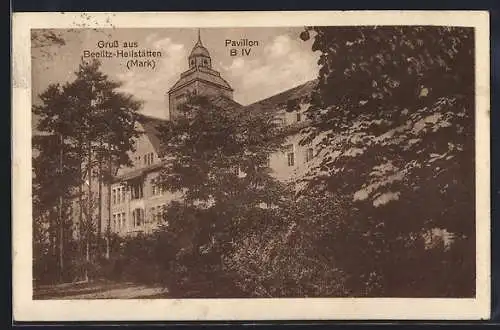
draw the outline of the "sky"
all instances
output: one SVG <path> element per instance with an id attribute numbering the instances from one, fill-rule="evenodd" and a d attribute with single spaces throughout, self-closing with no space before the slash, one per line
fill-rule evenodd
<path id="1" fill-rule="evenodd" d="M 50 30 L 65 40 L 64 45 L 41 41 L 32 42 L 32 80 L 33 102 L 37 104 L 39 94 L 51 83 L 72 81 L 84 50 L 99 51 L 98 42 L 118 41 L 122 50 L 122 42 L 137 42 L 137 51 L 142 49 L 162 52 L 162 57 L 157 59 L 156 68 L 126 68 L 127 59 L 102 59 L 102 70 L 112 79 L 123 82 L 122 90 L 133 95 L 144 102 L 141 113 L 160 118 L 168 118 L 168 105 L 166 101 L 166 94 L 169 89 L 179 78 L 180 73 L 188 69 L 187 58 L 197 39 L 198 29 L 188 28 L 170 28 L 166 29 L 108 29 L 98 30 L 92 29 Z M 317 78 L 319 53 L 311 50 L 312 40 L 304 42 L 298 37 L 303 27 L 292 27 L 268 28 L 212 28 L 200 29 L 201 38 L 204 45 L 209 51 L 212 59 L 212 68 L 220 72 L 222 77 L 234 88 L 234 99 L 244 105 L 253 103 L 311 80 Z M 225 39 L 238 41 L 242 39 L 255 40 L 259 46 L 243 47 L 251 50 L 249 56 L 230 56 L 230 47 L 226 47 Z M 35 34 L 42 35 L 38 29 Z M 112 52 L 118 48 L 109 48 Z"/>

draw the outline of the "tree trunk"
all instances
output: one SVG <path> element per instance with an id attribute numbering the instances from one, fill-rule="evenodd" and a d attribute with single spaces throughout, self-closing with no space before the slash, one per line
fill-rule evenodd
<path id="1" fill-rule="evenodd" d="M 92 151 L 91 141 L 88 142 L 88 165 L 87 163 L 88 171 L 87 175 L 88 179 L 88 216 L 86 229 L 87 233 L 86 238 L 86 259 L 87 263 L 86 268 L 86 277 L 88 282 L 88 268 L 90 260 L 90 250 L 92 230 L 93 225 L 92 194 Z"/>
<path id="2" fill-rule="evenodd" d="M 85 276 L 84 280 L 85 282 L 89 282 L 88 270 L 88 266 L 90 261 L 89 244 L 89 239 L 88 236 L 85 244 L 86 248 L 86 256 L 85 261 L 86 259 L 85 273 L 84 277 Z"/>
<path id="3" fill-rule="evenodd" d="M 80 259 L 81 264 L 84 265 L 85 258 L 84 245 L 84 237 L 83 214 L 83 185 L 82 178 L 83 180 L 82 166 L 82 162 L 80 162 L 79 173 L 80 182 L 79 183 L 79 193 L 78 195 L 79 205 L 78 240 Z M 80 144 L 80 150 L 82 156 L 83 154 L 83 146 L 84 145 Z M 87 278 L 86 272 L 84 269 L 84 278 Z"/>
<path id="4" fill-rule="evenodd" d="M 50 278 L 52 282 L 57 282 L 59 279 L 59 274 L 58 249 L 58 244 L 57 240 L 58 236 L 58 231 L 57 216 L 58 218 L 57 210 L 57 206 L 52 206 L 49 211 L 49 237 L 50 247 L 51 265 L 50 274 L 51 272 Z"/>
<path id="5" fill-rule="evenodd" d="M 102 157 L 102 141 L 100 144 L 100 153 L 98 156 L 98 210 L 98 214 L 97 235 L 97 256 L 101 258 L 101 244 L 102 222 Z"/>
<path id="6" fill-rule="evenodd" d="M 49 226 L 50 244 L 51 254 L 55 263 L 56 259 L 57 261 L 57 228 L 58 228 L 56 220 L 57 218 L 56 207 L 52 206 L 49 212 Z"/>
<path id="7" fill-rule="evenodd" d="M 106 259 L 110 259 L 110 249 L 111 227 L 111 219 L 112 215 L 111 208 L 111 197 L 112 173 L 112 159 L 111 148 L 111 144 L 109 141 L 108 146 L 108 172 L 107 193 L 108 209 L 107 207 L 108 212 L 108 216 L 106 234 L 107 234 L 106 245 Z"/>
<path id="8" fill-rule="evenodd" d="M 59 273 L 60 281 L 63 282 L 64 280 L 64 231 L 63 208 L 63 198 L 62 193 L 59 196 L 58 214 L 59 226 Z M 63 138 L 60 134 L 60 145 L 59 170 L 60 178 L 62 177 L 63 167 Z"/>

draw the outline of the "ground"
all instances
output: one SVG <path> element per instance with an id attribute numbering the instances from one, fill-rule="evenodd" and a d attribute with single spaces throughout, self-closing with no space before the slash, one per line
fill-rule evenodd
<path id="1" fill-rule="evenodd" d="M 34 287 L 33 294 L 33 299 L 120 299 L 158 298 L 167 298 L 167 290 L 159 286 L 148 286 L 131 283 L 121 283 L 105 281 L 100 281 L 88 283 L 84 282 L 53 285 L 46 285 Z"/>

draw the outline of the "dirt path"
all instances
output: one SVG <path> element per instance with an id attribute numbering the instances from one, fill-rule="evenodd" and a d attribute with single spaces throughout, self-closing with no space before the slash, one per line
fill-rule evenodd
<path id="1" fill-rule="evenodd" d="M 130 283 L 100 282 L 94 283 L 73 283 L 54 285 L 39 286 L 34 288 L 33 299 L 62 299 L 66 300 L 71 299 L 141 299 L 166 298 L 168 291 L 161 287 L 157 287 L 141 285 Z"/>

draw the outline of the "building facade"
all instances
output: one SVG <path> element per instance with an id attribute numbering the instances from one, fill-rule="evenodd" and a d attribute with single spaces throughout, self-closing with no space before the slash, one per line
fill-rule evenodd
<path id="1" fill-rule="evenodd" d="M 136 141 L 136 150 L 130 153 L 130 157 L 133 161 L 133 166 L 118 169 L 111 188 L 111 196 L 103 199 L 103 218 L 101 231 L 105 232 L 109 226 L 111 232 L 124 236 L 150 232 L 162 225 L 168 225 L 162 216 L 163 208 L 170 202 L 181 197 L 165 190 L 154 183 L 162 167 L 162 159 L 160 155 L 160 141 L 158 137 L 157 127 L 163 120 L 146 116 L 140 116 L 137 127 L 141 134 Z M 315 85 L 315 80 L 244 107 L 248 111 L 256 111 L 271 110 L 279 124 L 288 128 L 290 132 L 284 150 L 270 156 L 269 165 L 277 179 L 284 181 L 293 181 L 296 176 L 314 156 L 314 151 L 311 147 L 299 145 L 300 137 L 298 133 L 307 123 L 304 113 L 309 103 L 309 96 Z M 179 79 L 167 93 L 168 99 L 169 118 L 175 118 L 179 113 L 179 107 L 190 93 L 213 96 L 225 106 L 243 107 L 233 100 L 233 90 L 229 83 L 221 77 L 220 73 L 212 68 L 212 60 L 208 51 L 204 46 L 199 36 L 188 58 L 188 69 L 180 75 Z"/>

